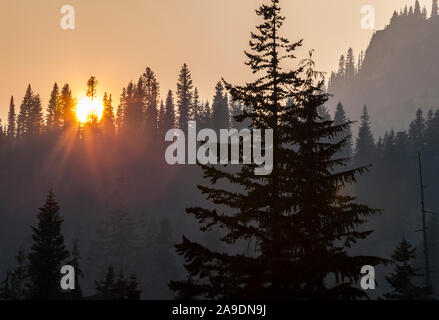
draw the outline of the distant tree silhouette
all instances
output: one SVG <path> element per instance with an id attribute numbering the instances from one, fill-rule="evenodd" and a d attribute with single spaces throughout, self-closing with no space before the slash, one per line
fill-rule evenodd
<path id="1" fill-rule="evenodd" d="M 126 109 L 127 105 L 127 95 L 126 88 L 123 88 L 120 98 L 120 102 L 117 108 L 116 117 L 116 125 L 117 131 L 119 134 L 122 130 L 124 125 Z"/>
<path id="2" fill-rule="evenodd" d="M 111 265 L 108 268 L 107 273 L 104 280 L 100 281 L 95 281 L 95 288 L 98 294 L 94 296 L 94 299 L 105 300 L 139 300 L 142 291 L 138 289 L 138 284 L 136 276 L 133 273 L 127 281 L 122 274 L 116 277 L 113 269 Z"/>
<path id="3" fill-rule="evenodd" d="M 343 165 L 345 161 L 331 161 L 332 156 L 343 146 L 345 141 L 335 144 L 321 144 L 320 140 L 334 135 L 346 129 L 347 125 L 333 126 L 331 121 L 321 121 L 316 109 L 327 101 L 328 95 L 322 92 L 323 81 L 314 82 L 313 62 L 309 59 L 297 70 L 282 71 L 281 65 L 285 59 L 291 59 L 294 51 L 302 42 L 291 43 L 279 34 L 284 18 L 280 15 L 279 0 L 271 0 L 255 12 L 265 20 L 257 26 L 258 32 L 251 35 L 250 47 L 252 51 L 246 53 L 252 71 L 261 75 L 258 79 L 243 86 L 225 85 L 233 99 L 251 107 L 242 117 L 251 119 L 253 127 L 261 129 L 273 128 L 273 149 L 275 161 L 272 173 L 267 176 L 254 176 L 255 165 L 243 165 L 237 173 L 211 166 L 203 166 L 204 176 L 210 180 L 211 186 L 198 186 L 202 193 L 218 207 L 209 209 L 200 207 L 188 208 L 187 212 L 194 215 L 201 225 L 201 231 L 208 231 L 217 226 L 221 226 L 224 233 L 221 239 L 224 245 L 235 245 L 233 253 L 212 250 L 185 237 L 176 247 L 178 253 L 184 257 L 189 280 L 171 282 L 169 287 L 181 297 L 220 299 L 352 299 L 365 296 L 365 292 L 356 288 L 360 275 L 358 271 L 364 264 L 377 265 L 381 260 L 374 257 L 359 257 L 348 254 L 346 248 L 369 235 L 371 231 L 360 231 L 356 228 L 364 222 L 364 218 L 377 212 L 364 205 L 353 204 L 353 198 L 338 195 L 341 185 L 355 181 L 355 174 L 364 172 L 364 167 L 333 175 L 329 170 L 335 165 Z M 253 242 L 255 248 L 245 253 L 237 243 Z M 227 188 L 228 182 L 241 186 L 243 191 Z M 285 104 L 289 99 L 293 99 L 293 105 Z M 331 283 L 327 281 L 328 276 L 335 280 Z M 221 180 L 221 186 L 214 185 Z"/>
<path id="4" fill-rule="evenodd" d="M 171 90 L 169 90 L 166 99 L 165 105 L 164 122 L 164 128 L 165 132 L 170 129 L 174 128 L 176 119 L 175 118 L 175 108 L 173 94 Z"/>
<path id="5" fill-rule="evenodd" d="M 63 220 L 60 214 L 60 208 L 55 199 L 54 192 L 50 190 L 44 204 L 39 210 L 37 227 L 32 227 L 32 235 L 33 243 L 28 257 L 29 263 L 29 298 L 40 300 L 55 300 L 63 298 L 61 291 L 60 282 L 60 270 L 63 263 L 69 255 L 64 244 L 64 238 L 61 232 L 61 228 Z"/>
<path id="6" fill-rule="evenodd" d="M 182 67 L 179 77 L 177 85 L 177 89 L 176 94 L 177 98 L 178 118 L 179 129 L 180 128 L 184 130 L 187 128 L 187 123 L 190 118 L 191 113 L 192 101 L 192 91 L 193 85 L 190 72 L 186 63 Z"/>
<path id="7" fill-rule="evenodd" d="M 144 88 L 144 84 L 141 76 L 135 86 L 133 82 L 128 83 L 126 94 L 127 104 L 125 113 L 124 124 L 126 128 L 133 130 L 139 130 L 143 128 L 145 124 L 144 117 L 144 94 L 145 96 Z"/>
<path id="8" fill-rule="evenodd" d="M 338 77 L 341 78 L 345 78 L 346 74 L 346 60 L 344 55 L 343 54 L 340 58 L 339 62 L 338 73 Z"/>
<path id="9" fill-rule="evenodd" d="M 431 16 L 433 17 L 438 15 L 438 8 L 439 8 L 438 4 L 438 0 L 433 0 L 432 3 L 432 9 Z"/>
<path id="10" fill-rule="evenodd" d="M 158 117 L 158 130 L 161 138 L 162 137 L 163 137 L 166 131 L 165 130 L 165 106 L 163 100 L 161 100 L 160 103 L 160 105 Z"/>
<path id="11" fill-rule="evenodd" d="M 112 104 L 112 98 L 111 93 L 109 96 L 105 91 L 103 98 L 103 106 L 104 108 L 101 120 L 101 124 L 103 133 L 108 136 L 112 137 L 115 133 L 115 123 L 114 112 Z"/>
<path id="12" fill-rule="evenodd" d="M 29 111 L 28 124 L 29 128 L 28 128 L 30 136 L 36 136 L 40 134 L 42 132 L 44 123 L 43 117 L 41 100 L 39 95 L 34 95 L 32 98 L 31 105 Z"/>
<path id="13" fill-rule="evenodd" d="M 70 129 L 74 127 L 76 123 L 76 116 L 74 111 L 76 107 L 76 100 L 73 96 L 69 85 L 65 84 L 62 89 L 61 93 L 60 102 L 62 117 L 63 129 L 65 130 Z"/>
<path id="14" fill-rule="evenodd" d="M 30 84 L 29 84 L 22 102 L 20 106 L 20 110 L 17 119 L 17 135 L 18 137 L 22 137 L 28 135 L 30 131 L 29 129 L 30 125 L 30 121 L 29 119 L 30 115 L 30 111 L 32 107 L 33 101 L 33 92 L 31 87 Z"/>
<path id="15" fill-rule="evenodd" d="M 353 153 L 352 150 L 352 136 L 351 127 L 349 124 L 344 131 L 339 134 L 335 137 L 334 142 L 338 142 L 343 140 L 347 141 L 346 142 L 337 155 L 338 157 L 345 158 L 351 158 Z M 349 121 L 346 116 L 344 108 L 341 102 L 337 105 L 336 111 L 334 115 L 334 125 L 337 126 L 343 125 L 350 122 Z"/>
<path id="16" fill-rule="evenodd" d="M 60 103 L 61 99 L 59 89 L 57 83 L 55 82 L 50 96 L 49 103 L 47 108 L 46 123 L 46 127 L 49 132 L 54 132 L 58 133 L 62 126 L 62 112 Z"/>
<path id="17" fill-rule="evenodd" d="M 197 123 L 200 123 L 202 120 L 203 105 L 201 101 L 200 100 L 199 91 L 198 93 L 198 88 L 195 87 L 193 94 L 193 98 L 191 110 L 191 114 L 190 118 L 193 120 L 197 121 Z"/>
<path id="18" fill-rule="evenodd" d="M 71 260 L 67 261 L 67 264 L 73 267 L 75 271 L 75 289 L 73 290 L 68 290 L 65 294 L 65 299 L 74 300 L 79 300 L 83 298 L 83 295 L 79 279 L 84 277 L 83 271 L 82 270 L 80 266 L 80 258 L 81 260 L 79 249 L 79 241 L 80 240 L 76 239 L 73 244 L 73 246 L 70 255 L 70 259 Z"/>
<path id="19" fill-rule="evenodd" d="M 420 4 L 418 0 L 415 1 L 414 14 L 415 16 L 420 17 L 422 16 Z"/>
<path id="20" fill-rule="evenodd" d="M 373 164 L 376 147 L 370 126 L 370 120 L 369 115 L 367 110 L 367 106 L 363 106 L 363 111 L 361 117 L 361 121 L 358 136 L 356 141 L 356 145 L 355 162 L 356 166 L 361 165 L 368 165 Z"/>
<path id="21" fill-rule="evenodd" d="M 421 287 L 414 284 L 414 279 L 423 275 L 419 274 L 417 269 L 412 267 L 411 263 L 416 257 L 416 249 L 404 239 L 403 239 L 393 253 L 392 258 L 395 268 L 394 273 L 385 278 L 392 288 L 388 293 L 384 294 L 384 298 L 391 300 L 424 300 L 431 299 L 429 288 Z"/>
<path id="22" fill-rule="evenodd" d="M 345 66 L 346 78 L 348 79 L 352 79 L 355 75 L 355 60 L 353 50 L 352 48 L 349 48 L 346 58 L 346 68 Z"/>
<path id="23" fill-rule="evenodd" d="M 214 129 L 219 131 L 221 129 L 225 129 L 229 128 L 230 124 L 228 104 L 227 101 L 226 96 L 224 93 L 224 87 L 222 83 L 218 82 L 215 88 L 215 95 L 213 99 L 212 110 L 211 120 L 213 128 Z"/>
<path id="24" fill-rule="evenodd" d="M 145 121 L 146 125 L 147 135 L 153 138 L 157 134 L 158 124 L 158 115 L 159 93 L 159 84 L 157 80 L 154 72 L 148 67 L 142 76 L 144 87 L 145 117 Z"/>
<path id="25" fill-rule="evenodd" d="M 97 77 L 91 76 L 87 82 L 87 87 L 86 96 L 90 98 L 92 100 L 97 97 L 97 88 L 98 82 L 96 78 Z"/>
<path id="26" fill-rule="evenodd" d="M 15 98 L 11 97 L 9 109 L 8 114 L 7 133 L 8 138 L 10 139 L 14 139 L 16 136 L 16 117 L 15 108 L 14 99 Z"/>
<path id="27" fill-rule="evenodd" d="M 26 283 L 28 275 L 28 268 L 26 262 L 26 257 L 23 249 L 21 247 L 15 257 L 16 263 L 16 267 L 12 272 L 8 269 L 5 279 L 0 286 L 0 299 L 9 300 L 23 300 L 27 297 L 26 288 Z"/>
<path id="28" fill-rule="evenodd" d="M 426 127 L 425 120 L 423 116 L 423 113 L 421 109 L 418 109 L 416 113 L 416 119 L 410 123 L 409 136 L 410 142 L 415 149 L 415 150 L 419 150 L 419 148 L 423 147 Z"/>

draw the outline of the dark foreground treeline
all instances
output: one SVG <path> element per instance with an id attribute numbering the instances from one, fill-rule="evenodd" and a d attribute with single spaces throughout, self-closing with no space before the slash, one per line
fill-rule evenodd
<path id="1" fill-rule="evenodd" d="M 422 149 L 427 185 L 434 185 L 434 160 L 435 115 L 430 116 L 427 126 L 418 115 L 408 133 L 388 134 L 377 142 L 373 138 L 365 108 L 354 152 L 349 122 L 340 103 L 332 121 L 324 106 L 330 96 L 323 91 L 323 80 L 315 70 L 311 55 L 294 70 L 284 71 L 280 68 L 281 60 L 289 59 L 302 42 L 290 43 L 278 33 L 283 21 L 278 0 L 271 0 L 256 12 L 264 21 L 253 36 L 247 56 L 249 65 L 260 78 L 239 88 L 226 82 L 218 84 L 211 108 L 199 102 L 185 65 L 178 80 L 175 108 L 172 93 L 159 105 L 158 84 L 151 70 L 147 69 L 136 85 L 131 82 L 124 91 L 115 118 L 110 95 L 104 97 L 105 111 L 101 121 L 92 115 L 86 125 L 79 125 L 74 117 L 75 99 L 66 85 L 59 94 L 55 85 L 44 122 L 38 96 L 28 89 L 16 117 L 12 100 L 8 125 L 2 134 L 0 165 L 0 238 L 0 270 L 5 276 L 0 292 L 2 299 L 155 299 L 176 298 L 243 299 L 356 299 L 381 296 L 388 299 L 430 299 L 432 288 L 418 268 L 423 259 L 414 249 L 421 242 L 418 233 L 420 217 L 414 153 Z M 166 164 L 164 158 L 164 131 L 175 126 L 184 129 L 189 119 L 197 120 L 198 128 L 256 127 L 273 129 L 274 168 L 269 176 L 255 176 L 253 165 L 242 165 L 230 170 L 221 166 L 193 166 L 173 167 Z M 378 280 L 382 292 L 376 294 L 360 289 L 361 269 L 364 265 L 376 266 L 380 273 Z M 63 264 L 75 265 L 78 290 L 63 293 L 59 288 L 60 268 Z M 96 78 L 88 81 L 87 96 L 95 97 Z M 403 218 L 410 217 L 413 228 L 401 226 Z M 367 174 L 367 164 L 374 165 Z M 432 258 L 432 270 L 437 263 Z"/>

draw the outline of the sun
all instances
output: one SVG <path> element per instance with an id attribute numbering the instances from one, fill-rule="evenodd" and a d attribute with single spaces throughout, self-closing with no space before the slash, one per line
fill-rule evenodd
<path id="1" fill-rule="evenodd" d="M 76 110 L 76 114 L 77 118 L 81 123 L 85 123 L 89 121 L 92 117 L 93 116 L 95 116 L 100 120 L 103 114 L 104 108 L 103 104 L 101 99 L 97 98 L 97 97 L 92 100 L 91 99 L 87 97 L 83 97 L 78 100 L 78 102 Z"/>

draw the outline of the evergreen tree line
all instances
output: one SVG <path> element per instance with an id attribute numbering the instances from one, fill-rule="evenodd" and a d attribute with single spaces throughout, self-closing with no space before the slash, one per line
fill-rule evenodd
<path id="1" fill-rule="evenodd" d="M 244 109 L 243 105 L 228 98 L 222 83 L 218 82 L 215 89 L 212 105 L 201 100 L 198 89 L 194 86 L 188 66 L 184 64 L 179 75 L 176 92 L 169 90 L 164 100 L 160 98 L 160 87 L 154 72 L 148 67 L 135 84 L 132 80 L 123 90 L 116 111 L 113 105 L 113 96 L 105 91 L 103 98 L 104 111 L 101 119 L 97 119 L 97 115 L 91 114 L 84 125 L 80 125 L 76 116 L 75 111 L 78 102 L 72 93 L 69 84 L 65 84 L 60 90 L 56 82 L 52 89 L 45 115 L 40 96 L 33 91 L 29 84 L 18 110 L 13 96 L 10 100 L 7 123 L 0 126 L 0 141 L 13 141 L 25 138 L 48 135 L 53 136 L 59 136 L 70 130 L 81 132 L 87 130 L 101 133 L 106 136 L 113 136 L 117 133 L 121 135 L 127 132 L 131 135 L 133 131 L 144 132 L 151 136 L 163 135 L 168 129 L 177 128 L 185 129 L 189 120 L 195 120 L 200 127 L 224 128 L 237 127 L 238 123 L 233 120 L 233 116 L 238 114 Z M 91 99 L 96 98 L 96 88 L 99 84 L 94 76 L 87 81 L 87 96 Z"/>

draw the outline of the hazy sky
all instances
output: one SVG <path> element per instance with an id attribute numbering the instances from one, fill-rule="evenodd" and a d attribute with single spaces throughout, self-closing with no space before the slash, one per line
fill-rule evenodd
<path id="1" fill-rule="evenodd" d="M 243 63 L 243 50 L 248 48 L 249 33 L 258 21 L 254 11 L 262 0 L 0 0 L 0 117 L 5 121 L 10 96 L 14 95 L 18 109 L 28 83 L 41 95 L 45 109 L 53 83 L 57 81 L 59 85 L 69 82 L 76 96 L 83 95 L 86 81 L 90 75 L 95 75 L 99 82 L 98 95 L 106 90 L 112 93 L 117 105 L 122 87 L 132 80 L 136 80 L 148 65 L 155 71 L 161 86 L 161 93 L 164 97 L 168 89 L 175 90 L 178 73 L 183 63 L 188 63 L 194 81 L 204 100 L 212 97 L 215 83 L 222 77 L 236 84 L 251 79 L 251 74 Z M 374 5 L 376 17 L 376 28 L 380 29 L 389 22 L 393 10 L 402 8 L 406 4 L 414 4 L 414 0 L 281 0 L 284 14 L 287 18 L 283 32 L 291 40 L 304 39 L 304 46 L 298 54 L 303 58 L 309 49 L 316 49 L 315 57 L 321 70 L 329 71 L 337 67 L 339 56 L 352 46 L 356 55 L 367 46 L 373 31 L 361 29 L 360 23 L 362 16 L 360 10 L 365 5 Z M 73 5 L 76 15 L 76 29 L 72 31 L 61 30 L 60 23 L 62 16 L 60 10 L 63 5 Z M 432 0 L 420 0 L 421 6 L 425 5 L 430 13 Z"/>

